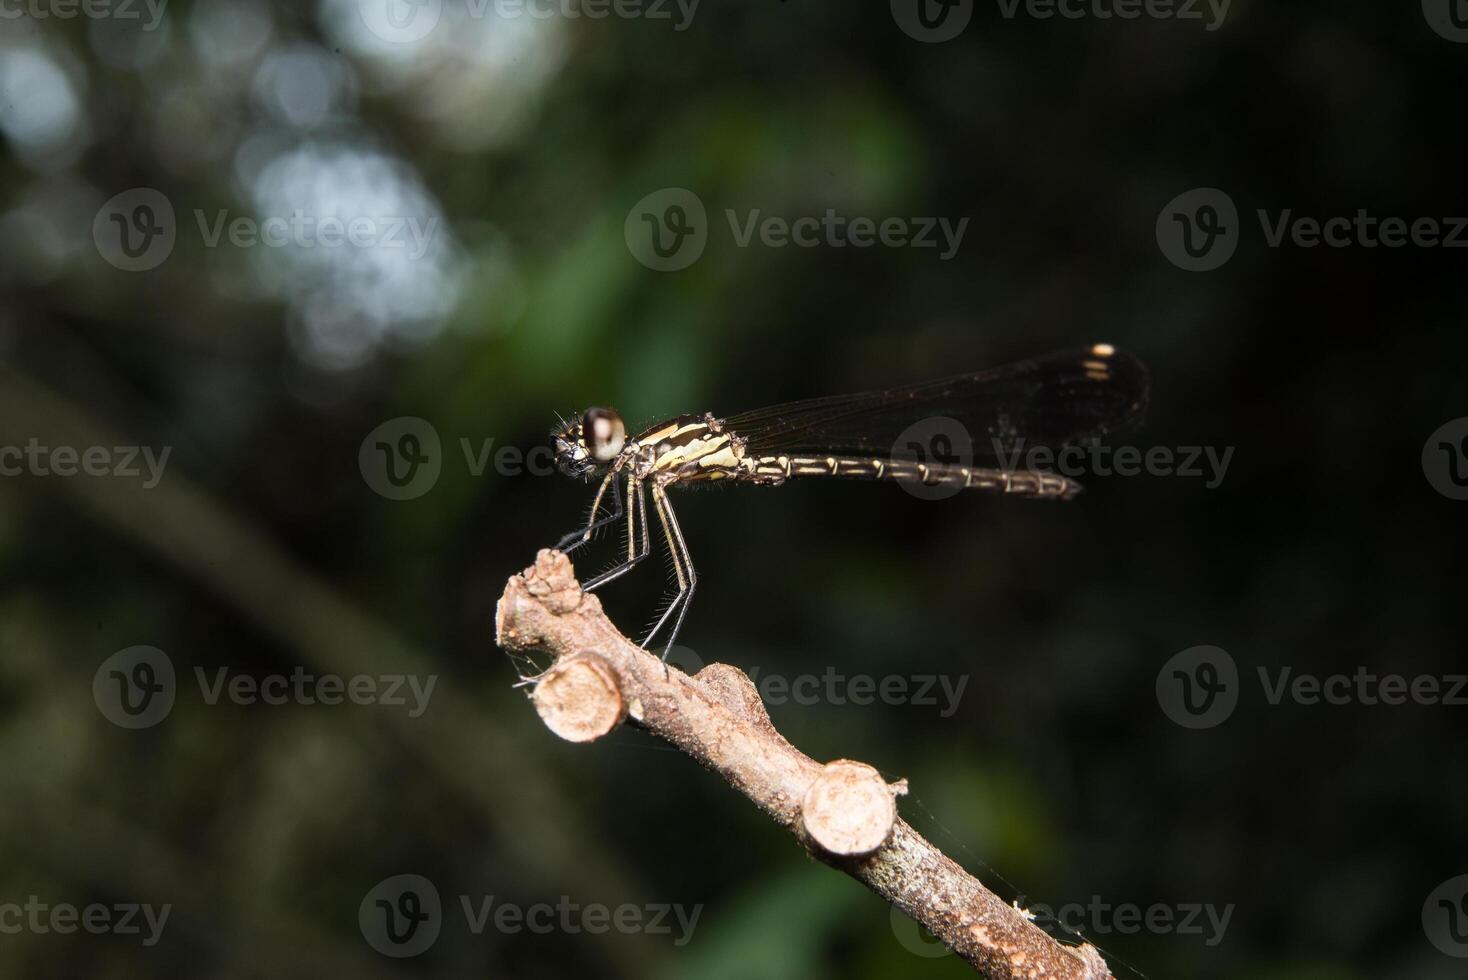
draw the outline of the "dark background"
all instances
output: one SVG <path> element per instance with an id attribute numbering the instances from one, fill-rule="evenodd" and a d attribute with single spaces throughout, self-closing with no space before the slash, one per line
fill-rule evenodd
<path id="1" fill-rule="evenodd" d="M 648 19 L 463 19 L 451 0 L 433 33 L 412 45 L 373 42 L 353 2 L 168 4 L 162 24 L 22 15 L 0 21 L 0 444 L 173 447 L 163 481 L 31 474 L 0 478 L 0 902 L 172 904 L 159 944 L 119 935 L 0 934 L 0 976 L 963 977 L 957 957 L 919 955 L 922 939 L 858 884 L 821 866 L 721 781 L 636 730 L 575 747 L 545 731 L 493 641 L 493 607 L 506 579 L 578 522 L 591 490 L 560 475 L 470 473 L 458 441 L 533 448 L 561 413 L 614 404 L 630 422 L 911 381 L 1103 340 L 1133 350 L 1153 371 L 1152 409 L 1138 445 L 1235 447 L 1222 485 L 1178 477 L 1092 478 L 1080 500 L 1061 506 L 967 495 L 933 503 L 888 486 L 821 482 L 679 494 L 674 500 L 703 579 L 680 641 L 695 657 L 775 674 L 966 679 L 957 712 L 918 704 L 772 703 L 776 726 L 814 758 L 862 758 L 912 786 L 902 814 L 1008 901 L 1234 909 L 1222 941 L 1160 928 L 1127 935 L 1085 918 L 1119 977 L 1461 978 L 1466 968 L 1431 943 L 1422 907 L 1437 886 L 1468 870 L 1463 706 L 1267 703 L 1255 672 L 1444 674 L 1463 670 L 1464 508 L 1424 478 L 1423 443 L 1464 408 L 1463 252 L 1445 248 L 1268 248 L 1254 212 L 1447 218 L 1466 213 L 1461 99 L 1468 47 L 1438 36 L 1417 4 L 1235 1 L 1219 29 L 1173 19 L 1039 19 L 980 2 L 958 39 L 928 44 L 903 33 L 885 4 L 703 3 L 686 30 Z M 723 211 L 970 219 L 961 250 L 735 247 Z M 438 217 L 430 251 L 206 245 L 194 213 L 263 219 L 299 208 L 318 214 Z M 459 894 L 511 903 L 702 904 L 691 943 L 656 934 L 471 933 L 456 911 Z M 194 668 L 260 678 L 277 673 L 438 675 L 431 707 L 207 704 Z M 450 911 L 433 949 L 404 961 L 376 954 L 357 925 L 358 905 L 378 881 L 407 872 L 432 879 Z M 1219 727 L 1190 731 L 1168 720 L 1154 685 L 1170 656 L 1201 644 L 1227 649 L 1242 674 L 1239 708 Z M 1237 253 L 1214 272 L 1184 272 L 1163 255 L 1154 228 L 1169 200 L 1197 186 L 1223 189 L 1239 209 Z M 682 272 L 645 269 L 623 235 L 629 208 L 666 186 L 692 189 L 709 209 L 709 247 Z M 135 644 L 165 650 L 180 678 L 169 717 L 138 732 L 109 723 L 90 692 L 100 664 Z M 401 415 L 425 418 L 442 438 L 442 476 L 423 496 L 398 502 L 373 493 L 357 456 L 370 431 Z M 105 261 L 92 222 L 113 195 L 142 186 L 163 193 L 176 213 L 177 244 L 157 268 L 128 273 Z M 635 635 L 657 604 L 662 558 L 603 594 L 613 620 Z"/>

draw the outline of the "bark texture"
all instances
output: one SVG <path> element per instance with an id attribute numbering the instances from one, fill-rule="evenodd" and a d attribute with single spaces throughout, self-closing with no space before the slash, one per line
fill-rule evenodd
<path id="1" fill-rule="evenodd" d="M 905 780 L 888 786 L 872 766 L 844 759 L 822 764 L 801 753 L 775 730 L 751 679 L 735 667 L 713 663 L 691 678 L 633 644 L 608 621 L 595 595 L 583 593 L 568 559 L 558 552 L 543 549 L 533 566 L 510 580 L 498 606 L 496 621 L 498 644 L 509 653 L 547 652 L 556 659 L 535 681 L 534 706 L 552 732 L 574 742 L 590 742 L 608 733 L 626 719 L 666 740 L 717 773 L 789 831 L 817 859 L 853 877 L 907 914 L 992 980 L 1106 980 L 1113 976 L 1098 951 L 1090 945 L 1071 947 L 1057 942 L 897 817 L 894 798 L 906 791 Z"/>

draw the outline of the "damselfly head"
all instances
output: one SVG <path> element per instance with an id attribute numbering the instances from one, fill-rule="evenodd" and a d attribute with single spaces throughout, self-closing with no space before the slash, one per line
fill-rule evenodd
<path id="1" fill-rule="evenodd" d="M 615 460 L 625 446 L 626 432 L 624 424 L 615 410 L 606 408 L 590 408 L 575 420 L 565 423 L 553 435 L 558 466 L 567 474 L 580 477 L 585 476 Z"/>

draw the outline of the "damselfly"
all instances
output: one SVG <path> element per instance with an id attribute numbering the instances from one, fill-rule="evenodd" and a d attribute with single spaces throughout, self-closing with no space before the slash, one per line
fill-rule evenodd
<path id="1" fill-rule="evenodd" d="M 1100 344 L 989 370 L 885 390 L 804 400 L 721 418 L 710 413 L 682 415 L 650 427 L 630 440 L 621 417 L 611 408 L 592 408 L 553 432 L 558 465 L 571 476 L 586 477 L 605 469 L 586 526 L 565 537 L 557 547 L 566 554 L 587 543 L 598 529 L 626 519 L 626 559 L 582 584 L 588 592 L 625 574 L 651 553 L 646 498 L 650 487 L 655 513 L 671 556 L 677 592 L 642 643 L 643 648 L 672 620 L 667 647 L 672 648 L 699 580 L 666 490 L 677 485 L 719 481 L 775 486 L 794 478 L 823 477 L 894 481 L 916 487 L 944 487 L 1042 499 L 1067 499 L 1082 489 L 1073 479 L 1052 472 L 1014 466 L 1012 453 L 1040 448 L 1053 452 L 1123 431 L 1140 421 L 1148 396 L 1148 375 L 1140 361 L 1110 345 Z M 909 436 L 927 420 L 939 419 L 981 436 L 965 445 L 931 446 Z M 600 515 L 609 500 L 611 513 Z"/>

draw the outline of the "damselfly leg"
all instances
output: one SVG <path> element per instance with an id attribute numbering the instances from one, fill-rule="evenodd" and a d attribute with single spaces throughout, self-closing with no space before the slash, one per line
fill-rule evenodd
<path id="1" fill-rule="evenodd" d="M 562 538 L 555 549 L 569 555 L 573 551 L 589 542 L 596 531 L 621 519 L 624 512 L 620 491 L 620 475 L 616 470 L 609 472 L 601 484 L 592 502 L 588 523 L 584 528 L 571 532 Z M 598 513 L 609 485 L 612 489 L 613 513 L 604 518 L 598 519 Z"/>
<path id="2" fill-rule="evenodd" d="M 583 591 L 590 591 L 625 574 L 647 557 L 650 552 L 650 539 L 647 525 L 645 489 L 642 481 L 632 478 L 626 484 L 626 499 L 627 557 L 625 561 L 597 575 L 582 585 Z M 636 546 L 637 532 L 639 524 L 641 531 L 641 546 L 639 551 Z M 634 494 L 637 506 L 634 512 Z"/>
<path id="3" fill-rule="evenodd" d="M 664 649 L 663 660 L 666 660 L 680 630 L 697 583 L 697 575 L 682 533 L 665 490 L 661 485 L 653 484 L 653 494 L 655 509 L 659 517 L 673 562 L 678 591 L 656 624 L 640 644 L 645 650 L 676 610 L 677 616 Z"/>

